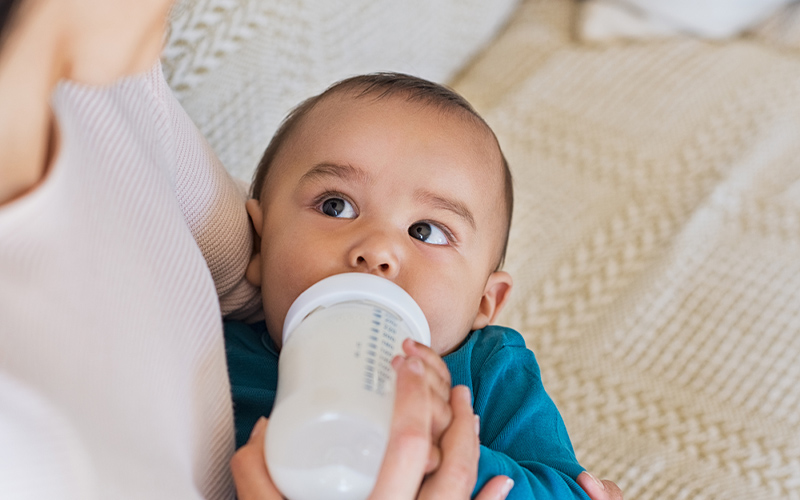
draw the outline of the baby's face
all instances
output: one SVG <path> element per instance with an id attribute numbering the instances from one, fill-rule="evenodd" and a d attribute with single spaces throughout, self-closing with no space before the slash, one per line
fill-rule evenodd
<path id="1" fill-rule="evenodd" d="M 459 346 L 470 330 L 484 327 L 500 308 L 487 303 L 486 295 L 500 291 L 500 306 L 510 288 L 510 278 L 504 272 L 494 272 L 505 232 L 501 156 L 492 136 L 470 119 L 426 104 L 410 102 L 401 96 L 379 99 L 333 96 L 319 103 L 301 123 L 275 158 L 259 204 L 251 200 L 248 209 L 261 236 L 261 287 L 268 331 L 279 346 L 284 318 L 293 301 L 308 287 L 327 276 L 348 272 L 367 272 L 389 279 L 407 291 L 421 307 L 430 324 L 433 349 L 442 355 Z"/>

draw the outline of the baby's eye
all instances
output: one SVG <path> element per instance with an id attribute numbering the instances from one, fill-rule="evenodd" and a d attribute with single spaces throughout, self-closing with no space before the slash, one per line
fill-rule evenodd
<path id="1" fill-rule="evenodd" d="M 411 236 L 424 242 L 436 245 L 445 245 L 449 244 L 449 240 L 443 230 L 430 223 L 424 222 L 417 222 L 410 227 L 408 231 Z"/>
<path id="2" fill-rule="evenodd" d="M 324 200 L 319 209 L 325 214 L 332 217 L 343 218 L 349 218 L 351 219 L 356 217 L 355 211 L 349 202 L 341 198 L 332 197 Z"/>

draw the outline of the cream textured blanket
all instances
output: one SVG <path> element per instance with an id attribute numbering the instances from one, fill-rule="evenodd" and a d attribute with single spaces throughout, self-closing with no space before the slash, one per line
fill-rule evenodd
<path id="1" fill-rule="evenodd" d="M 577 7 L 569 0 L 530 0 L 522 3 L 490 46 L 450 82 L 477 106 L 497 133 L 515 174 L 517 201 L 506 268 L 517 284 L 502 322 L 520 330 L 541 364 L 544 382 L 562 412 L 581 463 L 597 475 L 615 480 L 630 499 L 800 499 L 800 48 L 797 15 L 789 13 L 742 39 L 711 44 L 686 38 L 596 46 L 576 44 L 571 37 Z M 486 20 L 490 2 L 420 2 L 424 5 L 459 5 L 461 30 L 454 28 L 420 47 L 418 35 L 411 36 L 407 57 L 337 68 L 370 50 L 378 61 L 392 49 L 373 46 L 382 23 L 408 19 L 354 2 L 332 2 L 360 7 L 333 9 L 325 3 L 299 3 L 318 13 L 311 16 L 289 1 L 268 12 L 261 1 L 195 1 L 194 11 L 178 10 L 165 61 L 175 90 L 232 171 L 246 178 L 284 108 L 344 73 L 376 69 L 400 69 L 439 79 L 449 78 L 500 22 L 512 3 L 494 2 L 494 17 Z M 347 41 L 334 50 L 309 38 L 309 27 L 326 27 L 320 39 Z M 278 45 L 282 54 L 269 69 L 255 67 Z M 269 37 L 256 35 L 270 25 Z"/>
<path id="2" fill-rule="evenodd" d="M 570 1 L 527 1 L 500 38 L 455 84 L 480 109 L 498 134 L 514 171 L 518 196 L 507 267 L 518 283 L 503 321 L 520 329 L 542 365 L 544 382 L 565 417 L 579 460 L 594 473 L 616 479 L 630 499 L 800 499 L 800 51 L 778 49 L 757 38 L 712 44 L 686 39 L 592 47 L 575 44 L 568 38 L 575 8 Z"/>

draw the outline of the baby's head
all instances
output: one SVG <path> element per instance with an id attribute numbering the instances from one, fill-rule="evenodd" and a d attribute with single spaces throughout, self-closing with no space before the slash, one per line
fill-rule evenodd
<path id="1" fill-rule="evenodd" d="M 465 100 L 452 91 L 431 82 L 401 74 L 373 74 L 346 79 L 294 108 L 273 137 L 257 169 L 247 207 L 258 236 L 257 249 L 247 273 L 248 279 L 261 288 L 267 327 L 274 341 L 280 346 L 284 318 L 293 301 L 307 288 L 325 277 L 346 272 L 369 272 L 389 279 L 405 289 L 419 304 L 431 325 L 432 348 L 441 355 L 456 349 L 470 331 L 484 327 L 493 320 L 509 296 L 512 278 L 500 269 L 505 253 L 513 203 L 511 174 L 493 132 Z"/>

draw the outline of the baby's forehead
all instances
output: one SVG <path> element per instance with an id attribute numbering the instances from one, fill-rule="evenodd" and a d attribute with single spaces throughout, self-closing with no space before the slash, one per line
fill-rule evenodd
<path id="1" fill-rule="evenodd" d="M 380 93 L 376 91 L 364 94 L 360 93 L 358 89 L 341 91 L 323 97 L 309 113 L 308 122 L 313 123 L 318 118 L 327 118 L 335 122 L 338 116 L 346 113 L 351 119 L 358 120 L 363 116 L 365 120 L 372 106 L 386 104 L 391 105 L 393 110 L 400 109 L 411 112 L 416 120 L 426 116 L 431 120 L 456 124 L 456 127 L 445 127 L 455 135 L 469 138 L 468 147 L 485 167 L 480 173 L 485 178 L 487 189 L 490 184 L 494 185 L 503 175 L 504 159 L 496 138 L 489 127 L 475 112 L 448 101 L 421 96 L 414 96 L 402 91 L 391 93 Z M 315 130 L 312 126 L 305 130 L 311 134 L 318 133 L 319 129 Z M 437 167 L 432 163 L 431 168 Z"/>
<path id="2" fill-rule="evenodd" d="M 346 114 L 355 120 L 359 120 L 361 112 L 365 118 L 371 106 L 385 104 L 411 112 L 417 119 L 420 115 L 427 116 L 432 120 L 449 122 L 458 126 L 445 128 L 454 134 L 469 138 L 466 147 L 478 158 L 483 168 L 477 172 L 485 189 L 496 195 L 494 200 L 503 205 L 503 198 L 508 198 L 510 186 L 510 174 L 507 169 L 506 161 L 494 134 L 486 122 L 470 108 L 466 108 L 447 100 L 429 98 L 425 96 L 415 96 L 402 91 L 390 93 L 376 91 L 364 94 L 358 89 L 346 89 L 322 97 L 305 118 L 308 123 L 319 123 L 318 119 L 327 119 L 335 122 L 340 114 Z M 307 134 L 316 134 L 320 129 L 313 127 L 302 127 Z M 311 137 L 300 137 L 301 142 Z M 431 169 L 437 168 L 435 164 L 430 164 Z"/>
<path id="3" fill-rule="evenodd" d="M 305 118 L 309 122 L 314 122 L 316 118 L 326 117 L 335 120 L 338 115 L 346 113 L 358 119 L 359 111 L 366 116 L 370 106 L 387 103 L 414 113 L 417 118 L 420 114 L 429 116 L 433 120 L 442 120 L 460 124 L 457 134 L 467 135 L 472 139 L 477 151 L 487 156 L 487 162 L 497 166 L 502 166 L 502 153 L 495 136 L 487 124 L 474 111 L 447 100 L 409 94 L 403 91 L 385 92 L 374 91 L 362 94 L 358 89 L 344 89 L 337 92 L 322 96 Z M 305 133 L 314 133 L 313 129 L 306 128 Z M 492 174 L 493 168 L 487 171 Z"/>

